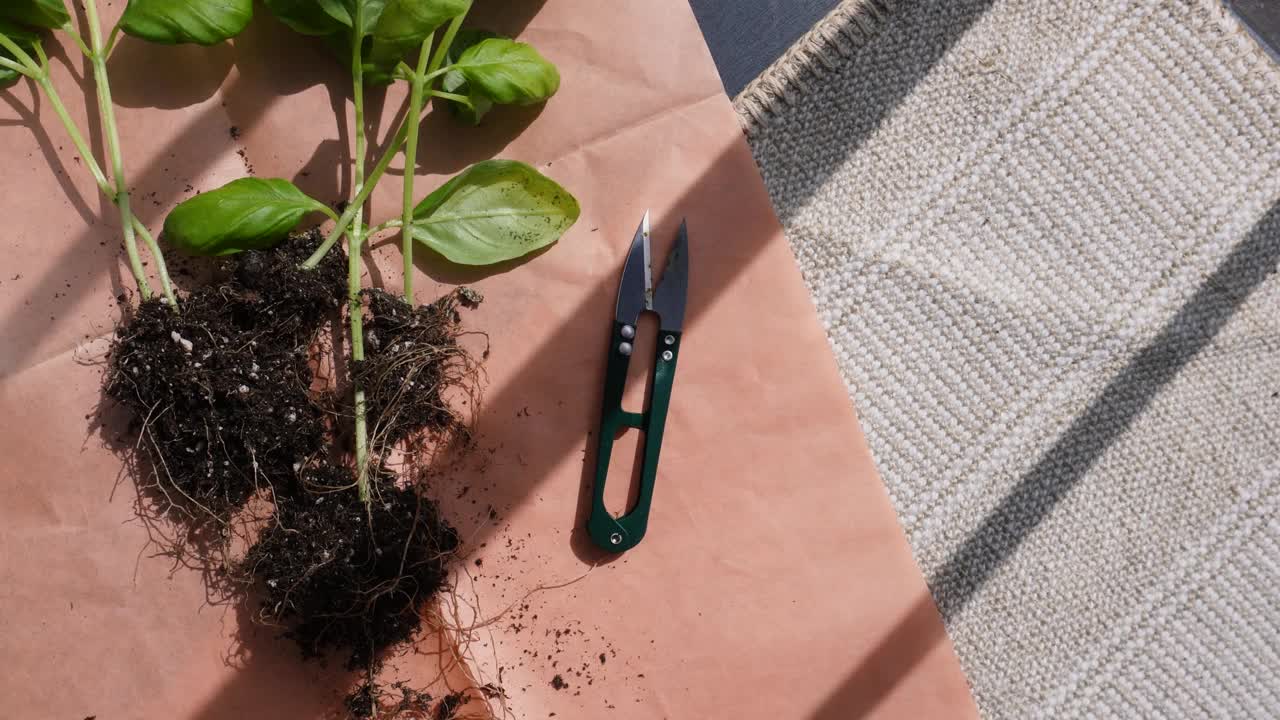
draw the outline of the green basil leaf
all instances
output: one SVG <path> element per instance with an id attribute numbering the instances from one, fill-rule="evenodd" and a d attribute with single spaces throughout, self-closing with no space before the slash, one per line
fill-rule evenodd
<path id="1" fill-rule="evenodd" d="M 278 18 L 296 32 L 304 35 L 323 36 L 338 32 L 344 25 L 328 13 L 314 0 L 263 0 L 266 7 Z"/>
<path id="2" fill-rule="evenodd" d="M 51 29 L 58 29 L 70 24 L 70 17 L 62 0 L 4 0 L 0 8 L 0 19 L 37 27 Z"/>
<path id="3" fill-rule="evenodd" d="M 393 81 L 395 68 L 407 53 L 418 50 L 425 39 L 440 26 L 452 18 L 467 11 L 472 0 L 387 0 L 375 26 L 372 30 L 373 44 L 367 56 L 366 79 L 379 84 L 388 84 Z"/>
<path id="4" fill-rule="evenodd" d="M 490 160 L 473 165 L 426 197 L 414 210 L 412 236 L 453 262 L 465 265 L 487 265 L 520 257 L 556 241 L 576 222 L 580 213 L 578 202 L 568 191 L 527 164 L 513 161 Z"/>
<path id="5" fill-rule="evenodd" d="M 279 179 L 240 178 L 212 191 L 195 196 L 178 205 L 167 217 L 164 226 L 164 234 L 168 241 L 188 252 L 198 255 L 225 255 L 247 250 L 271 247 L 285 237 L 308 212 L 324 209 L 324 205 L 304 193 L 287 180 Z"/>
<path id="6" fill-rule="evenodd" d="M 461 74 L 456 72 L 448 72 L 442 80 L 442 89 L 446 92 L 467 96 L 471 104 L 469 105 L 453 100 L 446 100 L 449 110 L 454 117 L 469 125 L 477 125 L 493 106 L 493 101 L 487 97 L 472 89 Z"/>
<path id="7" fill-rule="evenodd" d="M 442 79 L 441 86 L 444 91 L 467 96 L 471 102 L 471 106 L 452 100 L 446 101 L 451 114 L 462 122 L 472 125 L 477 125 L 494 104 L 492 100 L 478 91 L 474 90 L 460 71 L 451 70 Z M 447 53 L 447 64 L 454 64 L 467 49 L 485 40 L 502 37 L 486 30 L 465 29 L 458 32 Z"/>
<path id="8" fill-rule="evenodd" d="M 120 22 L 121 29 L 128 34 L 153 42 L 163 44 L 191 43 L 208 46 L 219 43 L 240 33 L 252 18 L 253 0 L 130 0 Z"/>
<path id="9" fill-rule="evenodd" d="M 38 39 L 38 34 L 30 29 L 13 24 L 4 19 L 0 19 L 0 33 L 7 37 L 22 50 L 30 55 L 34 54 L 34 44 Z M 8 87 L 23 77 L 21 73 L 8 68 L 0 67 L 0 89 Z M 22 64 L 20 60 L 12 55 L 6 48 L 0 45 L 0 57 Z"/>
<path id="10" fill-rule="evenodd" d="M 470 9 L 471 0 L 388 0 L 372 32 L 376 42 L 406 49 L 418 47 L 439 26 Z"/>
<path id="11" fill-rule="evenodd" d="M 560 77 L 556 67 L 544 58 L 530 45 L 509 40 L 496 38 L 482 41 L 463 52 L 454 66 L 477 91 L 499 104 L 533 104 L 550 98 L 559 88 Z"/>
<path id="12" fill-rule="evenodd" d="M 356 14 L 356 4 L 360 2 L 363 6 L 361 36 L 370 34 L 380 18 L 387 0 L 316 0 L 317 4 L 332 18 L 349 28 L 353 27 Z"/>
<path id="13" fill-rule="evenodd" d="M 348 27 L 353 25 L 354 0 L 316 0 L 318 5 L 333 19 Z"/>
<path id="14" fill-rule="evenodd" d="M 468 28 L 463 28 L 457 32 L 446 54 L 447 64 L 454 65 L 465 51 L 485 40 L 494 39 L 501 39 L 508 40 L 511 39 L 487 30 Z"/>

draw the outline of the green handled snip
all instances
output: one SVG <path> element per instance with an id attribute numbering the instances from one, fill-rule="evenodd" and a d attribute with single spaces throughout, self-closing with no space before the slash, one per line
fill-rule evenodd
<path id="1" fill-rule="evenodd" d="M 664 429 L 680 349 L 688 283 L 688 244 L 686 224 L 682 222 L 659 287 L 654 288 L 650 255 L 650 219 L 647 211 L 634 237 L 623 271 L 609 346 L 591 514 L 587 523 L 588 532 L 594 543 L 610 552 L 622 552 L 639 544 L 646 531 Z M 621 517 L 613 517 L 604 506 L 604 492 L 615 436 L 626 426 L 644 431 L 644 445 L 638 497 L 633 509 Z M 639 315 L 646 311 L 658 314 L 660 322 L 649 409 L 640 413 L 626 412 L 621 406 Z"/>

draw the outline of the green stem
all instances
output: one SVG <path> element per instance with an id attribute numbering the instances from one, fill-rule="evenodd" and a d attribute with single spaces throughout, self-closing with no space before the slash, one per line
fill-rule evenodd
<path id="1" fill-rule="evenodd" d="M 161 249 L 154 237 L 135 214 L 132 219 L 137 234 L 141 236 L 149 251 L 155 260 L 157 272 L 162 286 L 162 290 L 171 307 L 176 311 L 178 307 L 167 265 Z"/>
<path id="2" fill-rule="evenodd" d="M 317 206 L 317 210 L 336 222 L 339 218 L 338 214 L 331 208 L 323 203 L 319 203 Z"/>
<path id="3" fill-rule="evenodd" d="M 105 56 L 109 57 L 115 48 L 121 31 L 121 26 L 118 22 L 113 28 L 108 39 L 105 50 Z"/>
<path id="4" fill-rule="evenodd" d="M 91 58 L 93 53 L 80 34 L 72 27 L 69 25 L 61 29 L 65 32 L 74 40 L 85 57 Z M 108 46 L 114 45 L 114 40 Z"/>
<path id="5" fill-rule="evenodd" d="M 348 268 L 348 307 L 353 365 L 358 367 L 365 359 L 362 325 L 363 321 L 361 298 L 361 257 L 363 201 L 354 204 L 355 211 L 349 235 Z M 356 0 L 354 26 L 357 30 L 352 47 L 351 67 L 354 90 L 353 94 L 355 137 L 354 188 L 358 197 L 364 194 L 367 143 L 365 127 L 362 48 L 363 42 L 363 0 Z M 358 493 L 361 501 L 368 505 L 371 501 L 368 474 L 367 408 L 364 390 L 358 379 L 354 382 L 355 442 L 355 457 Z M 352 374 L 358 378 L 358 371 Z"/>
<path id="6" fill-rule="evenodd" d="M 430 93 L 431 96 L 454 101 L 464 104 L 468 107 L 473 107 L 473 103 L 470 97 L 463 95 L 441 91 L 433 90 Z"/>
<path id="7" fill-rule="evenodd" d="M 32 78 L 36 77 L 29 68 L 7 58 L 0 57 L 0 67 L 7 68 L 28 77 Z"/>
<path id="8" fill-rule="evenodd" d="M 451 70 L 452 66 L 440 69 L 455 38 L 465 17 L 469 13 L 469 9 L 461 13 L 453 18 L 447 28 L 440 44 L 437 48 L 427 69 L 427 76 L 423 79 L 428 82 L 433 76 L 443 74 Z"/>
<path id="9" fill-rule="evenodd" d="M 357 211 L 366 202 L 374 187 L 388 168 L 392 160 L 406 143 L 409 133 L 411 115 L 407 113 L 405 117 L 382 157 L 369 174 L 364 188 L 359 190 L 324 241 L 317 249 L 301 266 L 305 269 L 314 269 L 342 235 L 355 217 Z M 441 43 L 436 49 L 427 72 L 423 77 L 424 84 L 452 69 L 453 65 L 437 70 L 444 60 L 449 46 L 458 32 L 466 13 L 453 18 L 446 30 Z M 420 117 L 414 119 L 412 125 L 416 131 Z"/>
<path id="10" fill-rule="evenodd" d="M 407 139 L 408 123 L 402 123 L 383 156 L 367 175 L 363 188 L 358 191 L 322 244 L 301 266 L 305 269 L 314 269 L 350 226 L 358 211 L 367 201 L 373 189 L 389 167 L 393 159 L 399 154 Z"/>
<path id="11" fill-rule="evenodd" d="M 403 189 L 402 225 L 403 293 L 407 302 L 412 305 L 414 301 L 414 270 L 413 257 L 414 241 L 410 232 L 415 204 L 414 193 L 414 184 L 417 165 L 418 133 L 412 132 L 408 134 L 404 152 L 405 162 Z M 421 115 L 424 98 L 424 77 L 431 53 L 432 37 L 430 36 L 422 42 L 416 70 L 411 81 L 411 89 L 409 110 L 406 117 L 416 118 Z"/>
<path id="12" fill-rule="evenodd" d="M 392 228 L 397 228 L 402 226 L 402 221 L 398 218 L 391 218 L 376 226 L 367 229 L 366 234 L 366 239 L 370 236 Z"/>
<path id="13" fill-rule="evenodd" d="M 76 124 L 69 114 L 59 94 L 50 79 L 46 71 L 33 79 L 45 93 L 78 152 L 83 162 L 93 177 L 100 190 L 109 197 L 114 197 L 115 191 L 92 152 Z"/>
<path id="14" fill-rule="evenodd" d="M 38 63 L 15 42 L 6 35 L 0 32 L 0 46 L 9 51 L 17 62 L 7 61 L 5 66 L 32 77 L 38 72 Z"/>
<path id="15" fill-rule="evenodd" d="M 138 251 L 135 229 L 135 219 L 133 214 L 109 82 L 98 14 L 95 0 L 85 0 L 84 5 L 89 26 L 92 51 L 91 56 L 100 115 L 103 123 L 115 186 L 114 200 L 119 209 L 126 251 L 132 271 L 138 284 L 141 296 L 145 299 L 152 297 L 152 290 L 146 278 Z M 165 295 L 171 306 L 177 308 L 176 299 L 170 291 Z"/>
<path id="16" fill-rule="evenodd" d="M 443 68 L 437 69 L 428 69 L 425 74 L 421 75 L 421 78 L 426 84 L 438 77 L 442 76 L 455 68 L 452 64 Z"/>

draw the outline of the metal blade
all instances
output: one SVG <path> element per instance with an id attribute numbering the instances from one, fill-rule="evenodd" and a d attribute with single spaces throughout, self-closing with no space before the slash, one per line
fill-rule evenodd
<path id="1" fill-rule="evenodd" d="M 687 221 L 682 221 L 674 246 L 669 255 L 667 264 L 654 295 L 652 309 L 659 314 L 661 330 L 681 331 L 684 321 L 688 284 L 688 242 Z"/>
<path id="2" fill-rule="evenodd" d="M 624 266 L 619 288 L 615 316 L 617 321 L 635 327 L 640 313 L 650 307 L 652 294 L 652 279 L 650 261 L 650 215 L 647 209 L 636 232 Z"/>

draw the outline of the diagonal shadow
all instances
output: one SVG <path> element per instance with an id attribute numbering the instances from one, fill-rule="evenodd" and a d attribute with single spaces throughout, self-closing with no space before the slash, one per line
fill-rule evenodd
<path id="1" fill-rule="evenodd" d="M 1169 382 L 1212 341 L 1254 290 L 1277 271 L 1280 260 L 1280 205 L 1279 201 L 1268 210 L 1154 338 L 1106 386 L 1051 447 L 930 579 L 929 585 L 943 619 L 954 619 L 1096 462 L 1127 430 Z M 811 720 L 848 720 L 862 716 L 874 708 L 944 636 L 941 625 L 933 621 L 934 631 L 927 631 L 934 609 L 927 595 L 878 644 Z"/>
<path id="2" fill-rule="evenodd" d="M 471 549 L 481 547 L 502 529 L 485 506 L 504 512 L 531 499 L 539 485 L 563 459 L 588 447 L 582 461 L 592 467 L 594 448 L 587 431 L 598 421 L 601 384 L 594 379 L 583 386 L 587 395 L 573 415 L 562 410 L 556 421 L 582 428 L 583 435 L 560 433 L 533 458 L 522 458 L 518 473 L 505 473 L 500 483 L 486 476 L 486 468 L 459 468 L 447 452 L 419 473 L 424 477 L 451 477 L 456 486 L 475 488 L 464 502 L 451 496 L 437 499 Z M 490 449 L 516 443 L 521 427 L 503 422 L 528 410 L 528 389 L 541 387 L 565 372 L 560 348 L 606 347 L 618 278 L 611 273 L 590 288 L 560 326 L 548 332 L 526 364 L 513 374 L 499 392 L 485 397 L 476 422 L 485 434 L 480 440 Z M 851 128 L 833 129 L 834 136 L 848 138 L 847 146 L 810 165 L 813 181 L 802 188 L 805 196 L 814 193 L 847 154 L 854 152 L 989 6 L 993 0 L 977 0 L 948 8 L 952 20 L 945 35 L 929 39 L 927 53 L 913 48 L 912 64 L 890 78 L 859 75 L 852 81 L 876 86 L 883 101 Z M 735 139 L 655 222 L 654 256 L 664 257 L 670 248 L 659 239 L 670 239 L 680 218 L 688 215 L 690 227 L 715 227 L 717 218 L 741 215 L 745 207 L 769 207 L 767 195 L 759 185 L 759 197 L 743 197 L 705 188 L 723 187 L 727 178 L 758 176 L 759 171 L 746 143 Z M 686 327 L 693 328 L 717 297 L 724 293 L 768 244 L 769 232 L 757 232 L 735 238 L 731 251 L 723 251 L 718 263 L 695 264 L 696 282 L 691 287 Z M 250 660 L 197 715 L 200 719 L 233 716 L 248 698 L 256 697 L 264 681 L 263 674 L 305 671 L 254 661 L 251 651 Z M 605 558 L 580 536 L 580 518 L 589 496 L 583 491 L 578 507 L 565 509 L 565 527 L 571 531 L 569 544 L 585 565 Z M 901 65 L 901 47 L 872 38 L 853 57 L 869 54 L 875 60 L 895 67 Z M 926 595 L 910 618 L 914 625 L 928 620 L 932 632 L 943 633 L 932 602 Z M 917 23 L 925 10 L 911 4 L 902 9 L 906 22 Z M 258 642 L 249 643 L 266 659 L 285 651 Z M 599 353 L 599 368 L 585 370 L 589 378 L 603 377 L 604 355 Z M 305 709 L 286 717 L 312 717 Z M 584 473 L 584 490 L 588 490 L 589 473 Z M 937 644 L 925 637 L 918 644 Z M 519 28 L 502 28 L 514 35 Z M 325 687 L 315 691 L 330 695 Z M 814 113 L 823 116 L 844 114 Z"/>
<path id="3" fill-rule="evenodd" d="M 609 276 L 587 293 L 581 305 L 567 316 L 572 319 L 547 338 L 530 360 L 497 395 L 486 397 L 479 426 L 517 415 L 528 401 L 522 388 L 538 387 L 563 370 L 556 347 L 601 347 L 607 345 L 608 319 L 616 289 L 616 277 Z M 805 188 L 806 193 L 816 192 L 845 155 L 853 152 L 986 10 L 994 0 L 973 0 L 946 7 L 950 17 L 947 35 L 929 40 L 927 53 L 913 47 L 909 67 L 904 67 L 878 93 L 885 100 L 874 109 L 870 120 L 854 132 L 835 135 L 849 140 L 842 152 L 828 154 L 827 162 L 812 167 L 814 181 Z M 733 143 L 706 169 L 679 201 L 658 219 L 653 253 L 662 258 L 669 249 L 656 241 L 671 234 L 662 223 L 688 215 L 691 227 L 715 227 L 716 218 L 741 213 L 741 201 L 716 208 L 708 207 L 699 188 L 719 183 L 722 173 L 759 174 L 752 157 L 738 153 Z M 593 467 L 594 443 L 562 433 L 560 445 L 544 449 L 537 460 L 525 460 L 518 477 L 486 490 L 486 500 L 496 508 L 508 509 L 528 499 L 557 462 L 587 444 L 586 467 Z M 763 248 L 768 234 L 755 233 L 738 238 L 733 263 L 696 266 L 697 282 L 691 285 L 687 323 L 692 326 L 714 297 L 724 291 Z M 869 39 L 849 61 L 902 62 L 901 46 L 880 35 Z M 585 563 L 606 561 L 607 557 L 582 538 L 580 517 L 571 524 L 573 549 Z M 932 3 L 916 3 L 901 7 L 902 18 L 895 12 L 890 22 L 904 21 L 910 28 L 921 23 L 926 13 L 938 11 Z M 598 420 L 600 383 L 588 383 L 589 411 L 580 418 L 564 418 L 588 429 Z M 492 538 L 499 528 L 484 517 L 470 528 L 463 524 L 458 528 L 478 546 Z M 875 83 L 877 88 L 887 79 L 871 73 L 847 73 L 855 83 Z M 846 122 L 844 113 L 813 113 L 822 116 L 820 122 Z M 584 473 L 582 505 L 575 511 L 580 516 L 584 513 L 590 473 Z M 446 460 L 427 471 L 428 476 L 447 473 L 451 468 Z M 502 433 L 491 434 L 486 440 L 498 445 L 504 442 Z M 474 485 L 490 485 L 478 477 Z M 603 364 L 595 376 L 603 375 Z"/>
<path id="4" fill-rule="evenodd" d="M 517 372 L 505 390 L 488 399 L 483 414 L 485 418 L 508 418 L 521 408 L 523 395 L 517 388 L 537 387 L 541 380 L 562 372 L 555 347 L 603 347 L 607 333 L 610 299 L 616 290 L 616 277 L 609 276 L 589 290 L 563 326 L 550 333 L 528 365 Z M 705 218 L 701 226 L 714 226 L 716 216 L 741 213 L 746 198 L 724 198 L 722 206 L 708 207 L 698 189 L 705 185 L 722 185 L 727 177 L 753 176 L 757 172 L 748 150 L 738 141 L 712 163 L 703 176 L 692 183 L 690 191 L 668 209 L 659 226 L 683 215 Z M 906 68 L 882 94 L 885 99 L 869 122 L 865 116 L 853 131 L 833 130 L 849 140 L 845 153 L 854 151 L 990 3 L 980 1 L 972 12 L 958 11 L 950 33 L 931 42 L 928 61 Z M 760 252 L 770 236 L 763 232 L 740 239 L 731 252 L 723 254 L 724 263 L 698 268 L 698 285 L 690 291 L 690 326 Z M 497 488 L 490 502 L 505 508 L 526 500 L 558 460 L 577 451 L 580 439 L 566 432 L 562 443 L 539 456 L 537 463 L 523 467 L 519 476 Z M 261 695 L 264 677 L 275 673 L 251 658 L 247 666 L 209 703 L 201 717 L 224 717 L 246 706 L 247 699 Z M 156 157 L 162 158 L 174 151 L 190 155 L 193 163 L 210 162 L 214 159 L 212 144 L 199 141 L 208 128 L 185 132 Z M 243 111 L 235 118 L 241 126 L 250 126 L 260 118 L 266 106 L 285 91 L 272 96 L 249 82 L 256 97 L 233 102 Z M 840 159 L 838 154 L 811 167 L 813 181 L 805 192 L 815 192 Z M 581 416 L 564 418 L 586 429 L 595 424 L 600 398 L 592 396 Z M 158 160 L 138 173 L 138 185 L 157 186 L 162 178 Z M 498 529 L 487 526 L 471 538 L 477 545 Z M 11 319 L 0 320 L 0 337 L 13 337 Z M 241 77 L 233 80 L 223 94 L 234 94 L 247 84 Z M 879 48 L 874 41 L 859 52 L 887 54 L 896 48 Z M 59 285 L 62 278 L 52 270 L 38 285 Z M 24 344 L 19 353 L 30 353 L 35 341 Z M 882 77 L 861 79 L 856 82 L 885 82 Z M 589 392 L 599 393 L 598 383 L 590 382 Z M 566 526 L 574 522 L 571 509 L 566 514 Z M 750 198 L 751 202 L 766 202 L 761 189 L 761 198 Z M 664 255 L 666 247 L 654 249 Z M 87 282 L 76 286 L 87 290 Z M 33 290 L 32 298 L 43 294 Z"/>

